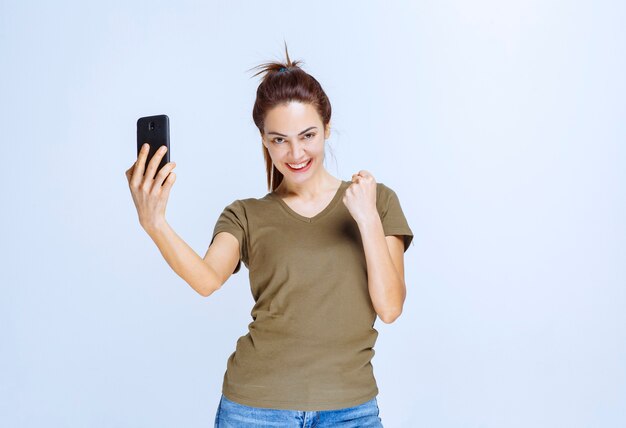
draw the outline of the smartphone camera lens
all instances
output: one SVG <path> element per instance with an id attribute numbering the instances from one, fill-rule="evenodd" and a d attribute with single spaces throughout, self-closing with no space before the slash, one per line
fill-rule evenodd
<path id="1" fill-rule="evenodd" d="M 155 123 L 151 121 L 152 122 L 149 122 L 148 126 L 149 130 L 154 130 L 155 126 Z"/>

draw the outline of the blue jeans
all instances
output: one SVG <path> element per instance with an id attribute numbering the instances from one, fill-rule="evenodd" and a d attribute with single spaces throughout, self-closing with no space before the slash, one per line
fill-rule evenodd
<path id="1" fill-rule="evenodd" d="M 215 428 L 262 428 L 266 427 L 289 428 L 320 428 L 331 427 L 354 428 L 379 428 L 383 427 L 376 398 L 359 405 L 352 407 L 335 410 L 311 411 L 284 410 L 246 406 L 229 400 L 222 394 L 218 407 L 215 420 Z"/>

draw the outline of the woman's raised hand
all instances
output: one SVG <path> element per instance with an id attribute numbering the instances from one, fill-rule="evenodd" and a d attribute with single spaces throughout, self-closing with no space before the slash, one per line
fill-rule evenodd
<path id="1" fill-rule="evenodd" d="M 149 150 L 149 144 L 143 144 L 136 161 L 125 173 L 138 214 L 140 224 L 146 230 L 152 229 L 157 227 L 165 222 L 165 211 L 170 191 L 175 181 L 175 174 L 171 171 L 176 167 L 176 162 L 170 162 L 164 165 L 155 177 L 156 170 L 167 150 L 167 146 L 161 146 L 151 159 L 146 170 L 145 165 Z"/>

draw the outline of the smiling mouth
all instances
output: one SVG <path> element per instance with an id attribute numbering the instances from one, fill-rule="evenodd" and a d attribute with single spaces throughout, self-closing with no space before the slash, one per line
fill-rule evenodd
<path id="1" fill-rule="evenodd" d="M 286 164 L 290 170 L 295 171 L 301 171 L 307 168 L 311 164 L 312 160 L 312 158 L 310 158 L 304 165 L 298 168 L 293 167 L 292 164 L 286 163 Z M 296 165 L 298 165 L 297 163 Z"/>

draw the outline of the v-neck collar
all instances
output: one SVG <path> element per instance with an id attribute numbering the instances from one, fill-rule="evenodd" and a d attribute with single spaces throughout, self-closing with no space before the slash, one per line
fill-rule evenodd
<path id="1" fill-rule="evenodd" d="M 327 214 L 338 204 L 341 199 L 343 195 L 343 191 L 347 186 L 349 182 L 342 179 L 340 185 L 335 194 L 331 200 L 325 208 L 313 217 L 306 217 L 296 212 L 292 209 L 289 206 L 283 199 L 274 192 L 270 192 L 268 195 L 274 199 L 278 201 L 281 206 L 288 214 L 297 219 L 304 222 L 309 223 L 313 223 L 317 221 L 323 217 Z"/>

